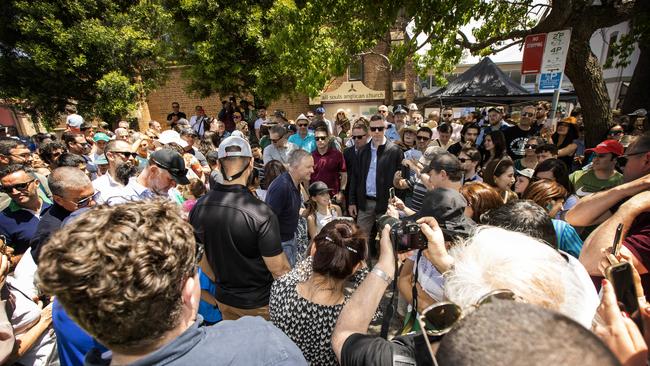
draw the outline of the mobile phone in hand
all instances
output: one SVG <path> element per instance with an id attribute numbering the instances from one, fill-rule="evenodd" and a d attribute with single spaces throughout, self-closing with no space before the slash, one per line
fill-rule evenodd
<path id="1" fill-rule="evenodd" d="M 395 197 L 395 191 L 394 187 L 390 187 L 392 188 L 389 188 L 389 200 L 391 200 L 392 201 Z"/>
<path id="2" fill-rule="evenodd" d="M 621 239 L 623 227 L 623 226 L 622 222 L 617 226 L 611 252 L 615 257 L 619 255 L 620 251 L 621 243 Z"/>
<path id="3" fill-rule="evenodd" d="M 618 305 L 621 310 L 626 312 L 639 328 L 642 333 L 643 331 L 643 324 L 639 306 L 638 297 L 636 291 L 632 266 L 629 262 L 623 262 L 607 267 L 606 277 L 612 284 L 614 288 Z"/>

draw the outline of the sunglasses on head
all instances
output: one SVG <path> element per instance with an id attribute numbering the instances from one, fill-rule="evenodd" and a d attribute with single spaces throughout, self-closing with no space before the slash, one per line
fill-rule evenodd
<path id="1" fill-rule="evenodd" d="M 371 127 L 373 126 L 369 127 L 369 129 L 373 132 L 378 132 L 378 131 L 380 132 L 385 130 L 385 127 L 381 126 L 382 127 Z"/>
<path id="2" fill-rule="evenodd" d="M 358 140 L 362 139 L 367 135 L 363 134 L 365 135 L 354 135 L 353 134 L 352 139 Z"/>
<path id="3" fill-rule="evenodd" d="M 8 186 L 3 185 L 0 189 L 1 191 L 6 193 L 10 193 L 15 189 L 22 192 L 27 190 L 30 184 L 34 182 L 37 179 L 33 179 L 31 180 L 26 182 Z"/>

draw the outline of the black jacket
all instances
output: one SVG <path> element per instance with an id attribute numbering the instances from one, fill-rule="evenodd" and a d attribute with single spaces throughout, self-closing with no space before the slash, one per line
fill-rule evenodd
<path id="1" fill-rule="evenodd" d="M 349 201 L 350 193 L 349 195 L 350 187 L 350 183 L 353 175 L 357 166 L 357 162 L 358 154 L 356 151 L 355 145 L 344 149 L 343 154 L 346 166 L 348 178 L 348 182 L 343 193 L 349 205 Z"/>
<path id="2" fill-rule="evenodd" d="M 403 154 L 400 147 L 391 142 L 387 139 L 386 143 L 378 147 L 377 154 L 376 192 L 377 190 L 375 213 L 382 214 L 387 210 L 389 194 L 389 188 L 393 186 L 393 179 L 396 171 L 400 169 L 403 158 Z M 349 204 L 356 205 L 361 210 L 366 210 L 366 181 L 370 165 L 371 157 L 371 141 L 359 151 L 356 162 L 353 174 L 351 176 L 349 192 L 350 195 Z"/>

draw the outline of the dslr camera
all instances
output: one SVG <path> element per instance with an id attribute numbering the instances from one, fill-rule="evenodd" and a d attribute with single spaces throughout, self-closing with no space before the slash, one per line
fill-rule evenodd
<path id="1" fill-rule="evenodd" d="M 421 231 L 419 224 L 408 220 L 401 220 L 388 215 L 382 215 L 377 221 L 377 227 L 379 232 L 381 232 L 386 224 L 390 226 L 390 239 L 396 252 L 399 253 L 407 252 L 413 250 L 426 248 L 428 244 L 428 240 Z"/>

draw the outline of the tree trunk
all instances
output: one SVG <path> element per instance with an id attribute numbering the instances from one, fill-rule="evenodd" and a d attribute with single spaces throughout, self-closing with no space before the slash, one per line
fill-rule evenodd
<path id="1" fill-rule="evenodd" d="M 650 45 L 646 44 L 647 45 L 640 45 L 640 54 L 639 59 L 633 74 L 621 109 L 623 113 L 630 113 L 640 108 L 650 109 L 650 97 L 648 97 L 648 85 L 650 85 Z"/>
<path id="2" fill-rule="evenodd" d="M 587 147 L 592 147 L 598 144 L 606 133 L 611 117 L 610 101 L 603 77 L 602 69 L 597 58 L 591 51 L 589 44 L 591 33 L 586 32 L 582 33 L 574 29 L 572 37 L 565 70 L 574 87 L 581 106 L 585 128 L 585 143 Z"/>

